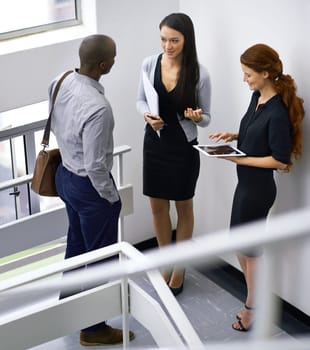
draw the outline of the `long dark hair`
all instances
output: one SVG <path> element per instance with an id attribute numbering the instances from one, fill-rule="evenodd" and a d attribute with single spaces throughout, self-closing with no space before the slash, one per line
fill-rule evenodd
<path id="1" fill-rule="evenodd" d="M 296 95 L 297 88 L 294 80 L 289 74 L 283 74 L 283 65 L 277 52 L 270 47 L 264 44 L 256 44 L 249 48 L 241 55 L 240 59 L 241 63 L 259 73 L 265 71 L 269 73 L 269 78 L 273 84 L 277 93 L 281 96 L 284 103 L 288 110 L 292 129 L 291 134 L 291 154 L 297 159 L 301 156 L 302 146 L 302 136 L 301 123 L 305 113 L 303 105 L 303 99 Z"/>
<path id="2" fill-rule="evenodd" d="M 183 114 L 183 112 L 187 107 L 196 108 L 197 106 L 196 86 L 199 80 L 199 66 L 196 47 L 194 27 L 192 21 L 188 15 L 181 13 L 172 13 L 164 18 L 159 25 L 160 30 L 164 25 L 181 33 L 184 37 L 184 42 L 183 55 L 179 77 L 176 89 L 176 99 L 178 106 L 178 111 Z"/>

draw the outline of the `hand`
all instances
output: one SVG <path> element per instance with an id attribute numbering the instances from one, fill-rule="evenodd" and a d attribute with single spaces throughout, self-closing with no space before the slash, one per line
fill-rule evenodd
<path id="1" fill-rule="evenodd" d="M 217 142 L 221 140 L 225 141 L 226 142 L 230 142 L 237 139 L 238 138 L 238 134 L 226 132 L 221 132 L 223 133 L 213 133 L 209 134 L 209 138 L 215 140 Z"/>
<path id="2" fill-rule="evenodd" d="M 154 131 L 158 131 L 162 129 L 164 127 L 165 123 L 161 118 L 161 117 L 155 114 L 145 113 L 144 116 L 145 119 L 148 124 L 152 127 Z"/>
<path id="3" fill-rule="evenodd" d="M 193 121 L 197 123 L 201 121 L 203 119 L 202 114 L 202 110 L 201 108 L 194 110 L 191 108 L 187 108 L 184 112 L 184 117 Z"/>
<path id="4" fill-rule="evenodd" d="M 238 163 L 240 159 L 240 157 L 235 157 L 231 156 L 229 157 L 217 157 L 219 158 L 231 161 L 231 162 L 235 163 L 239 164 Z"/>

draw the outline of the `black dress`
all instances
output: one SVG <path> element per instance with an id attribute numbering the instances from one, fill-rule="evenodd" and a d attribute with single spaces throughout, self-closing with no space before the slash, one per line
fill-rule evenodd
<path id="1" fill-rule="evenodd" d="M 157 92 L 159 99 L 159 114 L 166 124 L 160 132 L 160 138 L 148 123 L 146 126 L 143 150 L 143 194 L 151 197 L 172 200 L 186 200 L 194 197 L 195 188 L 199 173 L 200 165 L 200 158 L 197 150 L 192 147 L 193 144 L 197 144 L 197 140 L 188 143 L 185 133 L 178 120 L 177 111 L 177 104 L 175 100 L 175 89 L 169 92 L 166 89 L 161 80 L 161 54 L 158 59 L 155 71 L 154 86 Z"/>
<path id="2" fill-rule="evenodd" d="M 257 157 L 270 156 L 272 155 L 275 159 L 284 163 L 288 163 L 290 159 L 290 124 L 288 112 L 280 96 L 276 95 L 256 109 L 259 96 L 259 92 L 254 92 L 247 112 L 243 118 L 240 125 L 238 141 L 238 148 L 245 152 L 249 156 Z M 231 219 L 231 227 L 256 220 L 266 218 L 273 204 L 276 197 L 276 186 L 273 175 L 273 169 L 269 169 L 238 165 L 237 166 L 238 183 L 234 195 Z M 243 253 L 248 256 L 255 256 L 260 254 L 260 251 Z"/>

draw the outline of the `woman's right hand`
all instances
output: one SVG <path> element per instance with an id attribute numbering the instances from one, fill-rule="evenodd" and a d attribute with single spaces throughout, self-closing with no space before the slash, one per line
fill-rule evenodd
<path id="1" fill-rule="evenodd" d="M 226 142 L 230 142 L 236 140 L 238 138 L 238 134 L 234 133 L 224 132 L 220 132 L 222 133 L 213 133 L 209 134 L 209 138 L 216 141 L 216 142 L 222 140 Z"/>
<path id="2" fill-rule="evenodd" d="M 155 114 L 145 113 L 144 116 L 145 121 L 152 127 L 154 131 L 158 131 L 162 129 L 164 127 L 165 123 L 161 118 L 161 117 Z"/>

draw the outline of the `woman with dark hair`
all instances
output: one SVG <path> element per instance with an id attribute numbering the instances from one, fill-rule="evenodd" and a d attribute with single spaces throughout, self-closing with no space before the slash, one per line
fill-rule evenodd
<path id="1" fill-rule="evenodd" d="M 280 170 L 289 171 L 292 165 L 292 158 L 298 159 L 301 155 L 301 144 L 302 140 L 301 123 L 304 115 L 303 100 L 297 96 L 295 83 L 291 76 L 283 73 L 282 63 L 277 52 L 266 44 L 256 44 L 245 51 L 240 58 L 243 74 L 243 79 L 254 92 L 248 109 L 240 124 L 239 133 L 232 133 L 226 132 L 209 134 L 210 139 L 229 141 L 237 140 L 238 146 L 247 156 L 241 157 L 228 157 L 227 159 L 237 164 L 238 183 L 234 195 L 231 218 L 231 227 L 256 220 L 266 218 L 276 198 L 276 186 L 273 175 L 274 170 Z M 243 251 L 238 253 L 239 263 L 244 274 L 247 288 L 247 295 L 244 309 L 237 314 L 237 319 L 231 326 L 238 331 L 246 331 L 250 329 L 253 322 L 254 298 L 253 294 L 255 275 L 258 259 L 262 254 L 261 250 Z"/>
<path id="2" fill-rule="evenodd" d="M 193 199 L 200 166 L 199 154 L 192 146 L 197 143 L 197 126 L 206 127 L 210 121 L 210 82 L 209 75 L 205 68 L 198 63 L 193 23 L 186 14 L 178 13 L 173 13 L 164 18 L 159 25 L 162 53 L 148 57 L 143 61 L 137 101 L 137 109 L 143 115 L 146 122 L 143 152 L 143 192 L 150 200 L 154 227 L 159 247 L 166 246 L 172 242 L 172 225 L 170 215 L 170 200 L 175 201 L 177 216 L 176 238 L 177 242 L 191 238 L 194 226 Z M 163 276 L 175 296 L 183 291 L 184 269 L 176 268 L 171 271 L 162 271 Z M 158 112 L 151 110 L 147 100 L 147 95 L 144 78 L 146 77 L 154 88 L 158 97 Z"/>

